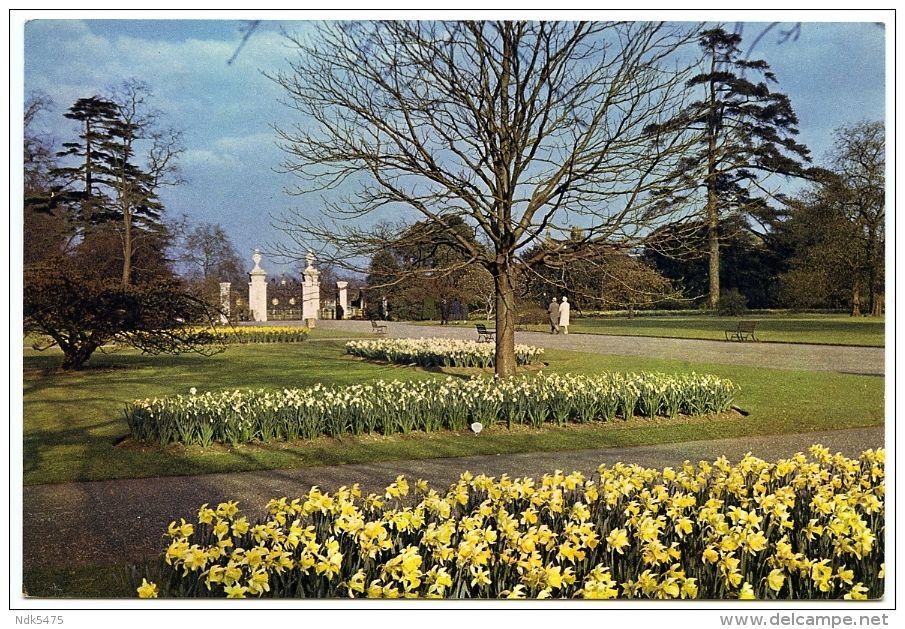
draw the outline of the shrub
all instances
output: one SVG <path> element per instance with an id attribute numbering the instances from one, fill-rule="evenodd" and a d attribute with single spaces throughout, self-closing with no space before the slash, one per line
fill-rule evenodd
<path id="1" fill-rule="evenodd" d="M 740 316 L 748 312 L 747 305 L 747 298 L 743 295 L 739 293 L 737 289 L 730 289 L 732 290 L 722 292 L 717 307 L 717 314 L 721 316 Z"/>

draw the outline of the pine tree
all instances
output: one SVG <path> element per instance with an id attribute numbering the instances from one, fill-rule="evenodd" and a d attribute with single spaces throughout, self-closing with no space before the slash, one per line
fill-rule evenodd
<path id="1" fill-rule="evenodd" d="M 83 161 L 77 165 L 57 168 L 52 173 L 65 181 L 58 192 L 60 196 L 78 206 L 77 216 L 83 234 L 98 228 L 115 228 L 121 237 L 123 259 L 121 281 L 124 286 L 132 282 L 132 264 L 136 249 L 142 243 L 158 247 L 166 231 L 162 223 L 163 206 L 158 197 L 160 187 L 181 182 L 175 162 L 182 150 L 179 133 L 159 127 L 159 114 L 147 107 L 148 87 L 140 83 L 127 81 L 122 91 L 108 98 L 95 96 L 78 100 L 63 116 L 83 123 L 83 128 L 78 141 L 64 143 L 60 158 L 78 157 Z M 140 143 L 145 150 L 139 152 Z"/>
<path id="2" fill-rule="evenodd" d="M 78 141 L 62 143 L 64 150 L 57 153 L 58 158 L 76 157 L 82 160 L 79 165 L 59 167 L 53 170 L 53 174 L 64 182 L 55 193 L 63 200 L 71 202 L 77 207 L 76 216 L 85 226 L 101 224 L 114 218 L 110 208 L 110 199 L 101 186 L 110 157 L 103 148 L 109 139 L 108 127 L 117 117 L 116 103 L 98 96 L 78 99 L 63 116 L 81 123 L 82 129 Z"/>
<path id="3" fill-rule="evenodd" d="M 706 249 L 709 260 L 709 307 L 715 310 L 720 294 L 720 267 L 721 223 L 732 215 L 754 217 L 771 214 L 768 198 L 773 193 L 766 189 L 766 180 L 770 175 L 809 176 L 811 172 L 802 162 L 810 162 L 809 149 L 796 141 L 798 119 L 787 95 L 771 91 L 768 83 L 778 83 L 765 60 L 748 61 L 741 58 L 741 36 L 716 28 L 703 32 L 698 42 L 704 53 L 705 70 L 689 80 L 688 87 L 703 91 L 702 98 L 685 107 L 679 116 L 655 128 L 660 131 L 695 134 L 697 148 L 678 168 L 671 184 L 675 202 L 692 202 L 702 205 L 702 212 L 694 213 L 693 220 L 705 222 Z M 745 77 L 746 73 L 762 75 L 760 83 Z"/>

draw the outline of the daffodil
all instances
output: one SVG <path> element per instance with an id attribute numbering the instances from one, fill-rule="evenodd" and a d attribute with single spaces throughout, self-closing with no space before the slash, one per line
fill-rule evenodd
<path id="1" fill-rule="evenodd" d="M 614 551 L 620 554 L 623 554 L 623 549 L 629 545 L 627 530 L 619 528 L 620 529 L 613 529 L 606 538 L 607 544 L 607 549 L 610 551 Z"/>
<path id="2" fill-rule="evenodd" d="M 149 582 L 143 578 L 142 585 L 137 588 L 137 591 L 140 598 L 157 598 L 159 593 L 157 585 L 153 582 Z"/>
<path id="3" fill-rule="evenodd" d="M 851 590 L 842 597 L 846 600 L 867 600 L 867 593 L 869 592 L 868 588 L 864 587 L 860 582 L 852 586 Z"/>
<path id="4" fill-rule="evenodd" d="M 779 592 L 782 588 L 785 582 L 785 576 L 782 570 L 778 568 L 772 570 L 766 578 L 766 581 L 769 588 L 775 592 Z"/>
<path id="5" fill-rule="evenodd" d="M 227 598 L 245 598 L 245 595 L 248 591 L 247 587 L 243 586 L 239 584 L 224 587 L 224 592 L 227 594 Z"/>

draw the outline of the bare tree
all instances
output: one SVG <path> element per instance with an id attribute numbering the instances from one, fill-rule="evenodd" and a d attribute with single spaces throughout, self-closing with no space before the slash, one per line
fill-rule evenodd
<path id="1" fill-rule="evenodd" d="M 159 221 L 163 206 L 159 200 L 158 193 L 162 187 L 184 183 L 176 162 L 184 151 L 179 131 L 160 126 L 161 114 L 148 106 L 150 91 L 146 85 L 133 81 L 125 83 L 121 92 L 113 97 L 117 115 L 108 128 L 109 140 L 106 147 L 111 157 L 106 185 L 112 190 L 113 205 L 120 223 L 123 252 L 122 285 L 131 283 L 133 257 L 144 232 L 135 229 L 136 225 L 158 236 L 163 235 L 163 225 Z M 135 159 L 143 159 L 143 163 L 135 163 Z"/>
<path id="2" fill-rule="evenodd" d="M 288 34 L 289 43 L 300 53 L 287 70 L 268 75 L 285 89 L 285 104 L 302 115 L 294 125 L 277 127 L 287 171 L 302 180 L 291 193 L 322 193 L 323 212 L 311 217 L 301 210 L 290 211 L 275 221 L 296 243 L 277 252 L 298 257 L 311 245 L 321 249 L 321 259 L 366 259 L 389 245 L 386 235 L 366 226 L 376 211 L 413 210 L 425 222 L 446 232 L 462 255 L 456 265 L 482 265 L 494 278 L 496 301 L 496 373 L 501 376 L 514 375 L 515 279 L 519 253 L 547 232 L 566 233 L 578 222 L 586 234 L 580 242 L 565 238 L 556 254 L 567 255 L 597 242 L 629 243 L 666 218 L 672 207 L 659 201 L 659 183 L 684 151 L 684 134 L 659 135 L 650 131 L 671 118 L 683 103 L 687 72 L 675 53 L 693 38 L 698 28 L 657 23 L 517 22 L 390 22 L 338 22 L 325 24 L 312 42 Z M 467 238 L 450 228 L 454 219 L 464 220 L 480 238 Z M 346 184 L 356 187 L 352 194 L 331 196 L 328 192 Z"/>

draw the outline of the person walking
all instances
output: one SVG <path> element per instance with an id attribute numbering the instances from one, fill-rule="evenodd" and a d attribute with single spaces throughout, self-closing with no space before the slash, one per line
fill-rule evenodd
<path id="1" fill-rule="evenodd" d="M 558 310 L 559 314 L 559 326 L 563 334 L 568 334 L 568 327 L 570 323 L 570 305 L 566 297 L 564 296 Z"/>
<path id="2" fill-rule="evenodd" d="M 549 318 L 551 326 L 551 334 L 556 334 L 559 330 L 559 306 L 555 297 L 553 297 L 551 302 L 548 307 Z"/>
<path id="3" fill-rule="evenodd" d="M 455 324 L 459 323 L 461 311 L 461 305 L 459 299 L 455 298 L 452 304 L 452 318 Z"/>
<path id="4" fill-rule="evenodd" d="M 445 325 L 448 323 L 449 315 L 449 306 L 446 300 L 442 299 L 440 306 L 441 325 Z"/>

